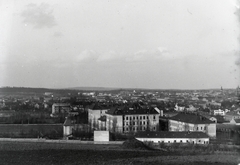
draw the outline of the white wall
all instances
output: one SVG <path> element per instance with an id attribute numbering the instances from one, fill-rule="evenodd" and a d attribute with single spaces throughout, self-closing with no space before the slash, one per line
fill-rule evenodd
<path id="1" fill-rule="evenodd" d="M 190 138 L 192 139 L 188 138 L 135 138 L 138 140 L 143 142 L 146 141 L 151 141 L 155 143 L 162 143 L 160 142 L 169 143 L 187 143 L 202 144 L 208 144 L 209 142 L 209 138 Z"/>
<path id="2" fill-rule="evenodd" d="M 109 131 L 94 131 L 94 141 L 109 141 Z"/>

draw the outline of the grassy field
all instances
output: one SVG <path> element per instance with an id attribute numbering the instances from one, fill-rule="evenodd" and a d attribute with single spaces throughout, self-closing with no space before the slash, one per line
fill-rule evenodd
<path id="1" fill-rule="evenodd" d="M 183 164 L 198 165 L 202 164 L 207 165 L 213 164 L 222 165 L 237 165 L 240 161 L 240 155 L 237 153 L 217 153 L 209 155 L 187 155 L 183 153 L 172 153 L 160 151 L 140 150 L 126 148 L 121 145 L 109 145 L 77 144 L 72 144 L 40 143 L 6 142 L 0 142 L 0 164 L 7 164 L 11 165 L 13 164 L 44 165 L 69 165 L 82 164 L 80 165 L 89 164 L 119 165 L 122 164 L 136 164 L 140 165 L 145 164 L 178 165 Z"/>

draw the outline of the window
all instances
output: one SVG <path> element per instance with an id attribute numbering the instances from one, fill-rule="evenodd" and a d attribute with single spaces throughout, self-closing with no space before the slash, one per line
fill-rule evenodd
<path id="1" fill-rule="evenodd" d="M 126 122 L 126 125 L 128 125 L 128 122 Z"/>
<path id="2" fill-rule="evenodd" d="M 143 127 L 143 130 L 145 130 L 145 127 Z"/>
<path id="3" fill-rule="evenodd" d="M 142 120 L 142 116 L 140 116 L 140 120 Z"/>
<path id="4" fill-rule="evenodd" d="M 144 120 L 143 125 L 145 125 L 145 121 Z"/>
<path id="5" fill-rule="evenodd" d="M 143 116 L 143 119 L 145 119 L 145 116 Z"/>
<path id="6" fill-rule="evenodd" d="M 186 140 L 187 143 L 190 141 Z"/>
<path id="7" fill-rule="evenodd" d="M 130 119 L 131 120 L 132 120 L 131 116 Z"/>
<path id="8" fill-rule="evenodd" d="M 138 121 L 138 116 L 136 118 Z"/>
<path id="9" fill-rule="evenodd" d="M 126 117 L 126 120 L 128 120 L 128 117 Z"/>
<path id="10" fill-rule="evenodd" d="M 204 130 L 206 130 L 206 126 L 204 126 Z"/>
<path id="11" fill-rule="evenodd" d="M 180 143 L 182 143 L 182 140 L 180 140 Z"/>
<path id="12" fill-rule="evenodd" d="M 128 131 L 128 128 L 126 128 L 126 131 Z"/>
<path id="13" fill-rule="evenodd" d="M 133 117 L 133 120 L 135 120 L 135 117 Z"/>
<path id="14" fill-rule="evenodd" d="M 142 125 L 142 122 L 140 120 L 140 125 Z"/>
<path id="15" fill-rule="evenodd" d="M 198 126 L 197 129 L 198 131 Z"/>
<path id="16" fill-rule="evenodd" d="M 176 140 L 174 140 L 174 143 L 176 143 Z"/>
<path id="17" fill-rule="evenodd" d="M 156 118 L 154 114 L 153 118 L 155 121 Z"/>
<path id="18" fill-rule="evenodd" d="M 133 125 L 135 125 L 135 122 L 133 122 Z"/>
<path id="19" fill-rule="evenodd" d="M 156 129 L 154 126 L 153 128 L 154 132 Z"/>
<path id="20" fill-rule="evenodd" d="M 148 119 L 149 119 L 148 115 L 147 118 Z"/>
<path id="21" fill-rule="evenodd" d="M 198 141 L 201 142 L 201 140 Z"/>
<path id="22" fill-rule="evenodd" d="M 167 142 L 170 143 L 170 141 Z"/>
<path id="23" fill-rule="evenodd" d="M 202 131 L 202 126 L 201 129 Z"/>

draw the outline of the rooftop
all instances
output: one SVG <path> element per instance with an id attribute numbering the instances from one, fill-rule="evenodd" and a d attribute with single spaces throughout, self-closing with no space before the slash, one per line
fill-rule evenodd
<path id="1" fill-rule="evenodd" d="M 140 138 L 208 138 L 208 135 L 202 132 L 172 132 L 166 131 L 163 131 L 159 132 L 141 132 L 137 133 L 135 137 Z"/>
<path id="2" fill-rule="evenodd" d="M 214 122 L 210 120 L 205 117 L 202 116 L 198 114 L 184 113 L 178 113 L 178 114 L 168 119 L 173 120 L 184 122 L 186 123 L 201 124 L 207 124 L 214 123 Z"/>

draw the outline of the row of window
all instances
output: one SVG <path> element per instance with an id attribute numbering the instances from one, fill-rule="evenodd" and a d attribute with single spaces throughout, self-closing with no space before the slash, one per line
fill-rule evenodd
<path id="1" fill-rule="evenodd" d="M 201 127 L 197 127 L 196 130 L 204 130 L 202 129 L 206 130 L 206 126 L 203 127 L 205 128 Z"/>
<path id="2" fill-rule="evenodd" d="M 134 127 L 130 128 L 132 127 L 128 127 L 124 128 L 123 126 L 123 132 L 128 131 L 145 131 L 146 129 L 146 127 Z M 153 127 L 153 130 L 156 131 L 156 127 Z"/>
<path id="3" fill-rule="evenodd" d="M 134 119 L 138 120 L 139 119 L 141 120 L 144 119 L 142 120 L 149 119 L 148 116 L 138 116 L 134 117 L 136 116 L 131 117 L 130 115 L 130 117 L 126 116 L 125 119 L 125 120 L 129 120 L 127 119 L 132 120 L 136 120 Z M 157 119 L 156 118 L 155 114 L 153 117 L 153 120 Z"/>
<path id="4" fill-rule="evenodd" d="M 206 141 L 202 140 L 204 141 L 198 140 L 199 143 L 203 142 L 204 144 L 208 144 L 208 141 Z M 164 143 L 166 141 L 158 141 L 158 143 Z M 190 143 L 190 141 L 188 140 L 186 140 L 186 143 Z M 175 139 L 173 143 L 177 143 L 177 139 L 176 141 Z M 181 140 L 178 142 L 183 143 L 183 141 Z M 193 144 L 196 142 L 192 141 Z M 169 140 L 168 143 L 171 143 Z"/>
<path id="5" fill-rule="evenodd" d="M 134 122 L 125 122 L 125 125 L 148 125 L 149 124 L 148 120 L 147 122 L 143 121 L 137 122 L 132 121 Z"/>

